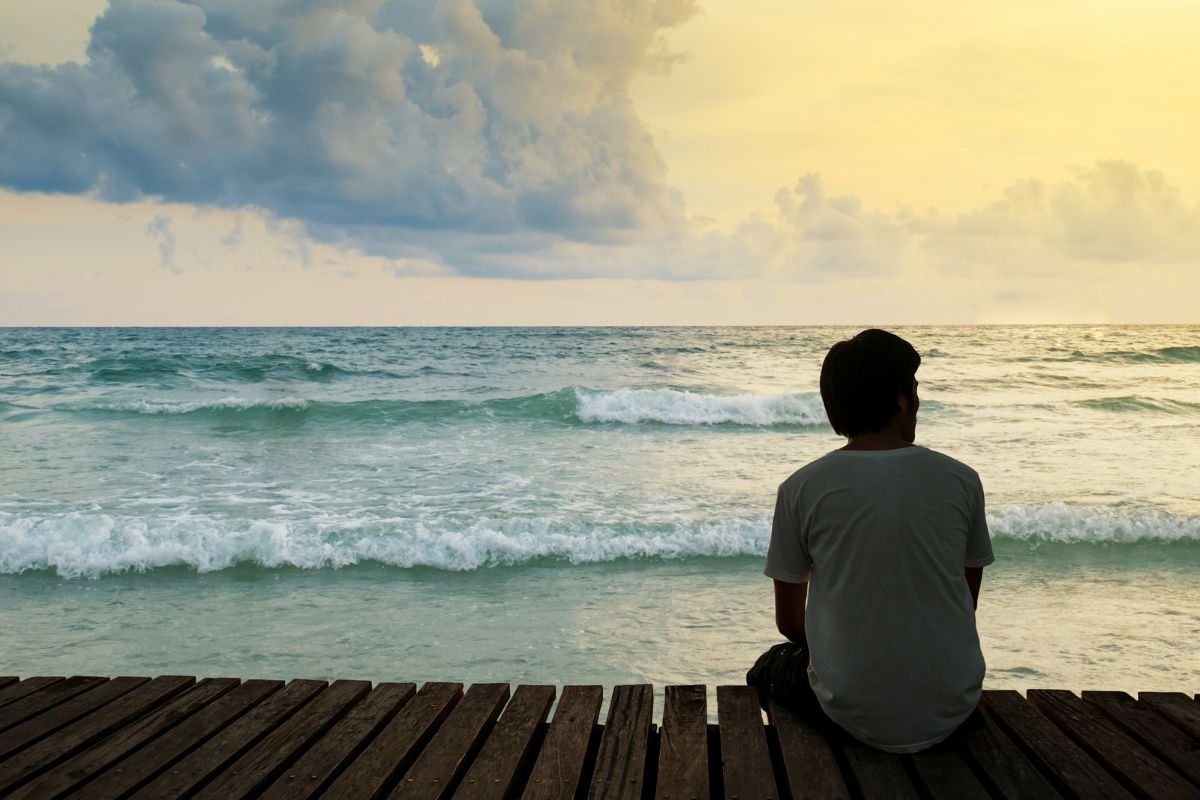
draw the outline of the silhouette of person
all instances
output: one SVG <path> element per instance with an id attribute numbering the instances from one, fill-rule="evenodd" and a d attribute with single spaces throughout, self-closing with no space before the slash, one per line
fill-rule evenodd
<path id="1" fill-rule="evenodd" d="M 964 463 L 914 443 L 919 400 L 916 374 L 921 357 L 910 343 L 889 332 L 872 328 L 831 346 L 821 368 L 820 389 L 829 422 L 848 443 L 797 470 L 779 486 L 765 573 L 774 580 L 777 628 L 789 640 L 766 651 L 746 676 L 765 706 L 771 698 L 821 726 L 839 728 L 867 745 L 889 752 L 916 752 L 944 740 L 969 716 L 979 701 L 985 669 L 974 616 L 984 567 L 994 561 L 985 515 L 983 490 L 978 474 Z"/>

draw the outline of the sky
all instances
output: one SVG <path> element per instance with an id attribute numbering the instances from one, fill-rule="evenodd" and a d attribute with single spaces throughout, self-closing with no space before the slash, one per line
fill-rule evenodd
<path id="1" fill-rule="evenodd" d="M 1200 322 L 1200 209 L 1200 6 L 1188 0 L 1012 0 L 1005 3 L 735 0 L 66 0 L 43 4 L 0 0 L 0 325 L 331 325 L 1175 323 Z"/>

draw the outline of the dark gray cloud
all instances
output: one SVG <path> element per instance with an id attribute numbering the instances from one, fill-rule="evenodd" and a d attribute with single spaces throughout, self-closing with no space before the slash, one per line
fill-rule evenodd
<path id="1" fill-rule="evenodd" d="M 94 24 L 85 62 L 43 66 L 0 63 L 0 185 L 16 190 L 84 194 L 115 202 L 151 199 L 229 208 L 254 208 L 301 221 L 324 240 L 342 240 L 373 252 L 402 254 L 459 233 L 541 246 L 547 241 L 617 241 L 631 231 L 670 229 L 682 219 L 680 204 L 665 185 L 665 168 L 628 95 L 629 82 L 641 70 L 659 70 L 670 62 L 661 33 L 694 13 L 693 0 L 543 0 L 537 3 L 508 0 L 196 0 L 114 0 Z"/>

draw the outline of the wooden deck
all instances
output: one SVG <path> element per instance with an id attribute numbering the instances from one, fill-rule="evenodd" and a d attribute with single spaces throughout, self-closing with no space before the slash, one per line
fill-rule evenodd
<path id="1" fill-rule="evenodd" d="M 773 708 L 765 724 L 752 689 L 737 686 L 717 688 L 717 725 L 708 722 L 707 692 L 704 686 L 667 686 L 661 726 L 652 724 L 653 690 L 648 684 L 613 688 L 606 721 L 598 725 L 603 689 L 595 686 L 519 686 L 512 692 L 507 684 L 393 683 L 249 680 L 179 677 L 0 677 L 0 796 L 11 798 L 313 798 L 522 798 L 526 800 L 628 798 L 762 800 L 766 798 L 1200 798 L 1200 698 L 1174 693 L 1072 692 L 1047 690 L 985 692 L 979 711 L 945 744 L 912 756 L 887 755 L 842 738 L 828 739 L 784 710 Z"/>

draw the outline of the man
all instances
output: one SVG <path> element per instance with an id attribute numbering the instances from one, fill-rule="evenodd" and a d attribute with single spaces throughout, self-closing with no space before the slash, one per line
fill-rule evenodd
<path id="1" fill-rule="evenodd" d="M 968 717 L 979 700 L 985 667 L 974 619 L 983 567 L 994 560 L 985 518 L 983 489 L 976 471 L 949 457 L 913 443 L 919 402 L 915 375 L 921 357 L 908 342 L 886 331 L 870 329 L 832 347 L 823 362 L 820 383 L 822 397 L 832 428 L 849 442 L 798 470 L 779 487 L 765 574 L 774 579 L 777 627 L 790 642 L 769 649 L 746 677 L 765 703 L 771 697 L 822 725 L 830 721 L 865 744 L 890 752 L 915 752 L 942 741 Z"/>

